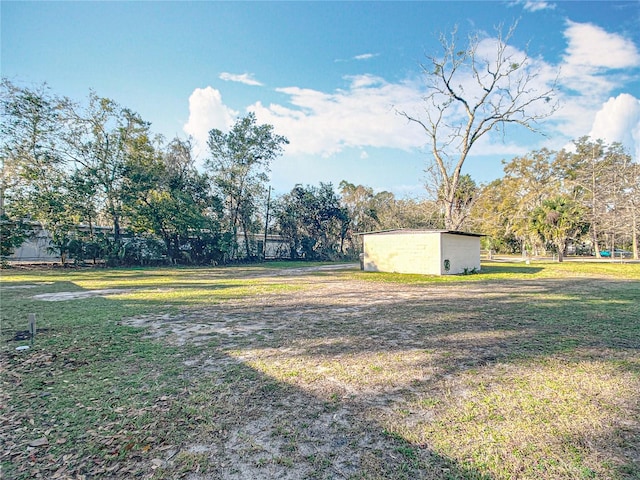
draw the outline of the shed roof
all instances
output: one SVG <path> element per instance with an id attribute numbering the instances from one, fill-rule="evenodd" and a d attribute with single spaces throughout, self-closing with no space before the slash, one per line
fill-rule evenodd
<path id="1" fill-rule="evenodd" d="M 480 237 L 485 236 L 484 234 L 480 234 L 476 233 L 451 230 L 439 229 L 393 229 L 389 230 L 366 232 L 358 233 L 358 235 L 388 235 L 392 234 L 394 235 L 401 234 L 405 235 L 418 234 L 432 233 L 449 234 L 465 236 Z"/>

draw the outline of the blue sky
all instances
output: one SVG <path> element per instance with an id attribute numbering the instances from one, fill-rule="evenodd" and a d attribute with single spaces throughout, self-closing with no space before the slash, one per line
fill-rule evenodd
<path id="1" fill-rule="evenodd" d="M 505 136 L 491 135 L 475 147 L 464 168 L 479 184 L 502 176 L 502 161 L 541 147 L 560 149 L 582 135 L 622 142 L 631 154 L 640 158 L 640 1 L 593 1 L 355 2 L 18 2 L 1 1 L 1 75 L 18 84 L 31 86 L 47 82 L 55 93 L 83 101 L 91 89 L 134 110 L 152 124 L 152 130 L 168 138 L 191 135 L 200 143 L 199 162 L 206 158 L 206 133 L 210 128 L 228 129 L 238 117 L 254 111 L 260 123 L 270 123 L 291 141 L 284 156 L 273 162 L 271 180 L 277 194 L 289 191 L 296 183 L 311 184 L 344 180 L 405 196 L 426 196 L 424 170 L 429 160 L 423 132 L 396 114 L 396 109 L 420 109 L 424 88 L 419 66 L 427 54 L 439 54 L 438 34 L 450 32 L 457 25 L 461 39 L 474 30 L 487 40 L 495 37 L 495 25 L 520 22 L 510 45 L 518 51 L 526 50 L 540 72 L 540 89 L 557 77 L 561 108 L 540 126 L 545 136 L 510 128 Z"/>

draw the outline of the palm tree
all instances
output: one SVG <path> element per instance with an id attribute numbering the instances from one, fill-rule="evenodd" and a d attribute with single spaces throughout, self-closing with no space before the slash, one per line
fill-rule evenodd
<path id="1" fill-rule="evenodd" d="M 532 213 L 531 224 L 533 230 L 536 231 L 545 242 L 550 243 L 556 248 L 558 255 L 558 261 L 562 263 L 564 252 L 568 239 L 583 233 L 589 228 L 584 219 L 584 214 L 583 209 L 578 203 L 564 196 L 558 196 L 553 198 L 545 200 L 540 207 L 536 208 Z"/>

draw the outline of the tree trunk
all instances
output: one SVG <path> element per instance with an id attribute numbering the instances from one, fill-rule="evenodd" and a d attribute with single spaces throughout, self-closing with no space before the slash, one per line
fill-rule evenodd
<path id="1" fill-rule="evenodd" d="M 245 222 L 243 220 L 243 230 L 245 247 L 247 260 L 251 260 L 251 255 L 249 238 L 247 230 L 247 226 Z"/>
<path id="2" fill-rule="evenodd" d="M 251 259 L 252 255 L 251 254 L 250 244 L 248 234 L 245 229 L 244 235 L 244 239 L 246 254 L 247 259 Z"/>
<path id="3" fill-rule="evenodd" d="M 455 220 L 454 215 L 455 193 L 456 191 L 454 187 L 457 187 L 457 185 L 450 185 L 454 182 L 451 179 L 447 184 L 445 191 L 445 216 L 444 221 L 446 230 L 457 230 L 459 226 Z"/>
<path id="4" fill-rule="evenodd" d="M 180 237 L 178 234 L 174 234 L 173 239 L 173 241 L 174 245 L 172 254 L 173 260 L 173 265 L 178 264 L 178 263 L 180 259 Z"/>
<path id="5" fill-rule="evenodd" d="M 596 258 L 601 258 L 598 242 L 598 239 L 596 230 L 595 225 L 594 227 L 592 223 L 592 241 L 593 243 L 594 251 Z"/>
<path id="6" fill-rule="evenodd" d="M 595 168 L 593 164 L 594 160 L 593 155 L 593 149 L 592 152 L 592 164 L 591 169 L 592 173 L 591 196 L 591 222 L 592 240 L 594 248 L 596 258 L 601 258 L 598 241 L 598 236 L 596 226 L 596 222 L 598 217 L 597 213 L 596 200 L 596 189 L 597 181 L 595 173 Z"/>
<path id="7" fill-rule="evenodd" d="M 121 235 L 120 231 L 120 227 L 119 220 L 118 216 L 114 213 L 113 216 L 113 220 L 114 224 L 113 229 L 114 227 L 114 243 L 117 245 L 121 244 L 120 243 L 120 235 Z"/>
<path id="8" fill-rule="evenodd" d="M 4 207 L 5 199 L 5 193 L 4 182 L 0 182 L 0 216 L 4 215 L 4 211 L 5 211 Z"/>
<path id="9" fill-rule="evenodd" d="M 564 241 L 559 241 L 555 242 L 555 245 L 557 250 L 558 258 L 558 262 L 560 263 L 564 261 L 564 256 L 566 245 L 566 239 L 562 240 Z"/>
<path id="10" fill-rule="evenodd" d="M 635 212 L 635 208 L 632 215 L 632 245 L 633 257 L 635 260 L 639 260 L 638 243 L 637 226 L 637 222 Z"/>

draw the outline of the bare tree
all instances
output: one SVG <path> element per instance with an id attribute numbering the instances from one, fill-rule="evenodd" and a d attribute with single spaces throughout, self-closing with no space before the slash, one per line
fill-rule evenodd
<path id="1" fill-rule="evenodd" d="M 422 127 L 426 135 L 434 162 L 427 170 L 436 175 L 441 194 L 439 200 L 442 204 L 446 229 L 458 229 L 463 221 L 455 216 L 456 199 L 463 165 L 474 145 L 484 136 L 494 130 L 504 133 L 504 127 L 509 124 L 520 125 L 532 131 L 538 131 L 537 122 L 551 115 L 558 108 L 555 96 L 555 80 L 546 83 L 541 71 L 527 54 L 508 45 L 517 25 L 513 25 L 504 36 L 499 26 L 496 39 L 481 38 L 477 33 L 469 36 L 467 46 L 461 49 L 457 46 L 457 29 L 449 37 L 441 35 L 442 56 L 427 56 L 427 62 L 421 66 L 428 90 L 424 99 L 424 113 L 414 114 L 403 111 L 398 113 Z"/>
<path id="2" fill-rule="evenodd" d="M 605 144 L 601 139 L 593 140 L 586 136 L 574 141 L 574 151 L 563 150 L 558 154 L 556 168 L 564 175 L 564 184 L 573 189 L 574 196 L 584 205 L 586 218 L 590 226 L 591 241 L 597 258 L 601 258 L 600 249 L 606 238 L 614 240 L 618 237 L 626 238 L 632 230 L 631 226 L 633 201 L 632 159 L 620 143 Z M 609 249 L 611 245 L 603 245 Z"/>

